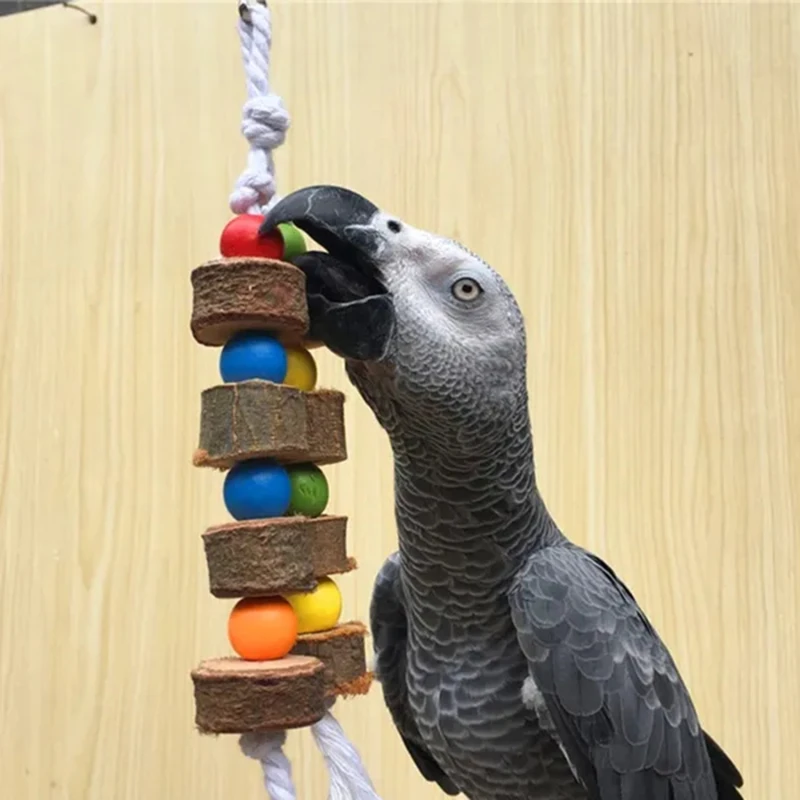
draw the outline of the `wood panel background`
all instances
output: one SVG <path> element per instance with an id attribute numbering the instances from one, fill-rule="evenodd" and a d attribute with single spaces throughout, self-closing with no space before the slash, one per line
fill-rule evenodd
<path id="1" fill-rule="evenodd" d="M 540 481 L 551 508 L 570 536 L 611 560 L 672 648 L 709 730 L 723 743 L 747 775 L 746 797 L 786 800 L 800 795 L 794 748 L 800 708 L 798 672 L 798 512 L 800 485 L 800 280 L 797 188 L 800 184 L 800 13 L 789 5 L 296 2 L 275 0 L 274 81 L 294 117 L 289 142 L 276 157 L 283 191 L 313 182 L 345 182 L 418 225 L 458 237 L 498 268 L 521 299 L 529 324 L 531 397 Z M 100 4 L 100 25 L 59 7 L 0 20 L 0 766 L 4 796 L 18 800 L 132 800 L 264 798 L 257 765 L 239 755 L 234 738 L 204 739 L 195 734 L 189 671 L 200 658 L 226 652 L 225 622 L 230 603 L 209 596 L 199 533 L 224 518 L 220 476 L 191 468 L 201 390 L 216 381 L 216 352 L 194 345 L 188 330 L 190 269 L 214 254 L 230 188 L 246 158 L 238 123 L 244 93 L 233 2 Z M 373 575 L 395 544 L 389 447 L 331 355 L 320 356 L 321 381 L 350 393 L 347 415 L 351 460 L 329 470 L 333 510 L 349 514 L 359 571 L 341 580 L 348 615 L 366 619 Z M 384 800 L 438 797 L 412 769 L 375 692 L 340 705 L 338 715 L 362 754 Z M 325 797 L 325 776 L 307 731 L 289 737 L 301 798 Z"/>

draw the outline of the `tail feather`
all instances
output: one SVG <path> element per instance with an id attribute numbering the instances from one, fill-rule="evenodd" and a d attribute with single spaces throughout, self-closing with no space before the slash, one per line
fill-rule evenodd
<path id="1" fill-rule="evenodd" d="M 744 800 L 738 790 L 743 786 L 743 778 L 738 769 L 727 755 L 711 736 L 704 731 L 704 736 L 715 779 L 718 796 L 718 800 Z"/>

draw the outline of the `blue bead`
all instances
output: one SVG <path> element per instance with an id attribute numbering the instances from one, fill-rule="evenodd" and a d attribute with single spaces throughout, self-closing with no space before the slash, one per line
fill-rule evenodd
<path id="1" fill-rule="evenodd" d="M 281 383 L 285 378 L 287 370 L 287 354 L 282 344 L 268 333 L 254 330 L 240 333 L 231 338 L 223 348 L 220 357 L 220 371 L 223 381 L 227 383 L 258 379 Z"/>
<path id="2" fill-rule="evenodd" d="M 223 495 L 225 504 L 230 514 L 237 520 L 257 519 L 283 516 L 287 513 L 291 496 L 291 483 L 287 472 L 281 465 L 269 460 L 256 459 L 240 462 L 228 471 L 224 482 Z"/>

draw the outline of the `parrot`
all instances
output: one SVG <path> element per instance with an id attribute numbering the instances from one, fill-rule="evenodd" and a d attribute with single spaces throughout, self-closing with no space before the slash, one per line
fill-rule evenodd
<path id="1" fill-rule="evenodd" d="M 284 222 L 298 227 L 318 246 L 291 259 L 305 275 L 310 339 L 321 343 L 344 362 L 345 373 L 389 439 L 393 462 L 397 547 L 376 574 L 369 609 L 375 675 L 391 720 L 415 768 L 447 796 L 463 795 L 471 800 L 741 800 L 742 773 L 703 726 L 673 657 L 628 588 L 607 563 L 566 537 L 547 508 L 536 478 L 526 370 L 526 328 L 521 308 L 501 274 L 460 243 L 409 224 L 353 190 L 337 185 L 314 185 L 291 192 L 267 208 L 258 232 L 263 236 Z"/>

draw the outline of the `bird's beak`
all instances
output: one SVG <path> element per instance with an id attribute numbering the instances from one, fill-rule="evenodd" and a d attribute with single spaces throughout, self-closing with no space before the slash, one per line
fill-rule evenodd
<path id="1" fill-rule="evenodd" d="M 391 298 L 381 278 L 377 262 L 384 240 L 374 222 L 379 208 L 352 190 L 334 186 L 315 186 L 296 191 L 279 201 L 267 214 L 260 228 L 260 234 L 265 235 L 281 223 L 293 223 L 328 252 L 307 252 L 292 260 L 305 273 L 310 322 L 309 338 L 322 342 L 341 357 L 362 361 L 378 360 L 385 358 L 394 329 L 394 310 Z"/>
<path id="2" fill-rule="evenodd" d="M 295 191 L 279 201 L 267 214 L 261 227 L 260 234 L 264 235 L 281 223 L 290 222 L 305 232 L 331 255 L 346 262 L 371 268 L 381 246 L 381 239 L 372 223 L 379 210 L 377 206 L 354 191 L 342 187 L 325 185 L 309 187 Z"/>

